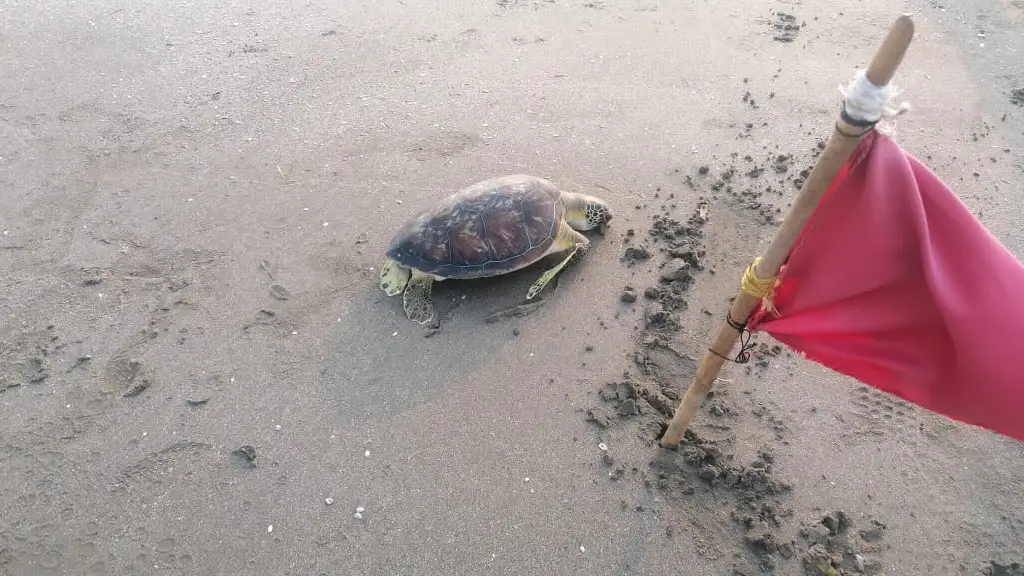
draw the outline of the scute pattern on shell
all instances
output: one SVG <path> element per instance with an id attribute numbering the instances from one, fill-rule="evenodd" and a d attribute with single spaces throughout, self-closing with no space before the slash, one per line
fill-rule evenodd
<path id="1" fill-rule="evenodd" d="M 531 264 L 542 256 L 555 239 L 564 211 L 559 189 L 546 179 L 523 175 L 512 175 L 492 179 L 469 186 L 441 201 L 438 205 L 411 218 L 396 234 L 388 251 L 389 256 L 404 265 L 447 278 L 464 279 L 488 276 L 513 271 Z"/>

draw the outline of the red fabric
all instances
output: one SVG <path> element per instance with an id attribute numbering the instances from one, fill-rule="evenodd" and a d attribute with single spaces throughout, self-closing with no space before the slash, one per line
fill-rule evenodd
<path id="1" fill-rule="evenodd" d="M 774 298 L 779 318 L 758 308 L 749 324 L 822 365 L 935 412 L 1024 441 L 1024 266 L 975 218 L 957 196 L 926 167 L 883 134 L 869 134 L 839 175 L 810 221 L 780 274 L 781 282 Z"/>

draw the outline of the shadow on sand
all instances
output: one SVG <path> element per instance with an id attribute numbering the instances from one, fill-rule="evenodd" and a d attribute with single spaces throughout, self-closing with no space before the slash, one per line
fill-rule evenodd
<path id="1" fill-rule="evenodd" d="M 515 337 L 514 326 L 535 321 L 554 307 L 571 302 L 559 285 L 592 263 L 585 261 L 559 275 L 532 302 L 539 302 L 539 306 L 522 306 L 529 286 L 548 268 L 560 260 L 556 255 L 514 273 L 496 277 L 465 281 L 447 281 L 434 283 L 433 295 L 440 326 L 436 329 L 411 322 L 404 313 L 400 297 L 387 298 L 373 282 L 356 295 L 351 310 L 336 326 L 328 357 L 321 373 L 325 388 L 332 390 L 341 416 L 364 421 L 391 417 L 425 403 L 451 385 L 481 371 L 494 354 L 500 354 Z"/>

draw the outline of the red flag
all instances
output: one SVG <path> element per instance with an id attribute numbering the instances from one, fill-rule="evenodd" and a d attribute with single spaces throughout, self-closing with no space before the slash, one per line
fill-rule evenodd
<path id="1" fill-rule="evenodd" d="M 934 173 L 885 135 L 870 133 L 841 171 L 804 230 L 779 275 L 780 282 L 772 298 L 778 317 L 760 307 L 748 323 L 752 331 L 760 330 L 824 366 L 937 413 L 1024 441 L 1024 297 L 1024 266 L 970 212 L 960 200 Z"/>

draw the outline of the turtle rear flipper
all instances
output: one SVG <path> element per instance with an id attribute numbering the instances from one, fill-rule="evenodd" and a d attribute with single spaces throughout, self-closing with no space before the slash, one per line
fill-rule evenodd
<path id="1" fill-rule="evenodd" d="M 380 271 L 380 288 L 389 296 L 395 296 L 402 293 L 408 283 L 410 275 L 410 269 L 400 265 L 389 257 L 381 266 Z"/>
<path id="2" fill-rule="evenodd" d="M 433 280 L 430 276 L 422 275 L 415 275 L 408 283 L 403 294 L 403 300 L 404 308 L 409 319 L 422 325 L 430 323 L 436 317 L 431 293 Z"/>

